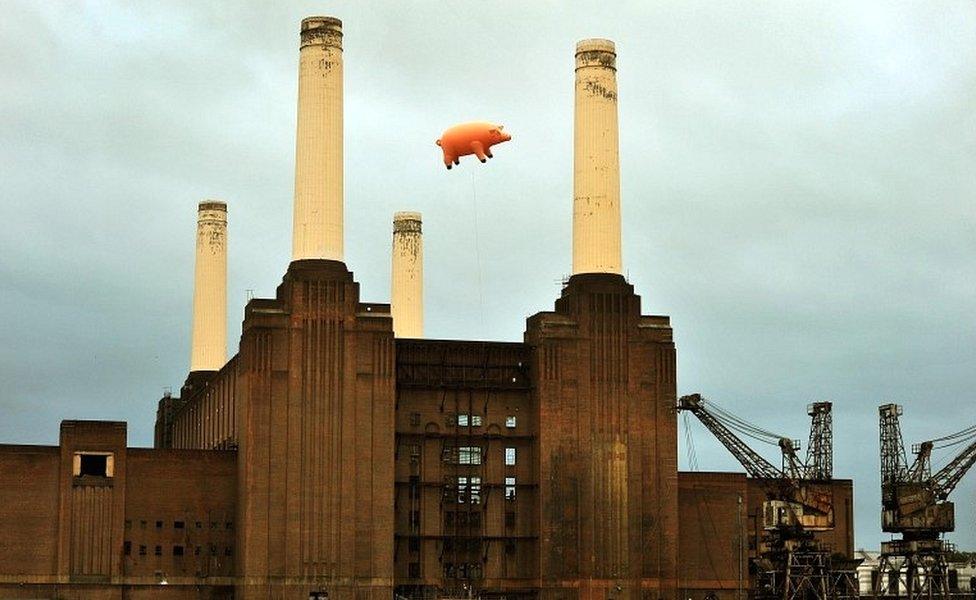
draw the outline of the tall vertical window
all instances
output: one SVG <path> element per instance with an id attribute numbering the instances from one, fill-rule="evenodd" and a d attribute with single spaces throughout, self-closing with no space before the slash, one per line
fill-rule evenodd
<path id="1" fill-rule="evenodd" d="M 457 414 L 457 425 L 463 427 L 471 426 L 474 427 L 480 427 L 482 424 L 482 415 L 464 414 Z"/>
<path id="2" fill-rule="evenodd" d="M 472 504 L 480 504 L 481 496 L 481 477 L 473 477 L 459 476 L 457 479 L 457 503 L 464 503 L 469 502 Z"/>
<path id="3" fill-rule="evenodd" d="M 506 428 L 512 429 L 516 428 L 517 419 L 515 415 L 509 415 L 506 417 L 505 424 Z"/>
<path id="4" fill-rule="evenodd" d="M 506 500 L 514 500 L 516 496 L 516 477 L 505 477 L 505 496 Z"/>
<path id="5" fill-rule="evenodd" d="M 505 447 L 505 466 L 512 466 L 516 465 L 516 447 Z"/>

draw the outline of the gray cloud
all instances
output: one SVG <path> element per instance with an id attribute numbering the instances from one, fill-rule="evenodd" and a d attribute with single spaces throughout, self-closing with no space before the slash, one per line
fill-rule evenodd
<path id="1" fill-rule="evenodd" d="M 777 2 L 670 2 L 568 7 L 557 3 L 297 3 L 273 9 L 256 2 L 209 8 L 200 3 L 11 3 L 0 36 L 0 327 L 0 441 L 55 444 L 60 418 L 127 419 L 132 445 L 150 445 L 155 400 L 165 386 L 180 386 L 188 363 L 195 202 L 208 196 L 230 202 L 230 338 L 238 337 L 245 290 L 270 297 L 290 258 L 298 20 L 307 14 L 331 13 L 345 19 L 347 260 L 369 301 L 388 300 L 390 221 L 395 210 L 421 210 L 425 221 L 428 336 L 519 340 L 526 315 L 549 308 L 570 268 L 573 45 L 583 37 L 611 37 L 618 45 L 625 266 L 649 313 L 671 314 L 679 350 L 679 390 L 703 392 L 744 417 L 796 437 L 805 437 L 807 401 L 835 401 L 836 473 L 856 480 L 857 544 L 878 546 L 877 404 L 891 401 L 905 404 L 905 440 L 921 440 L 959 429 L 975 420 L 976 331 L 972 315 L 976 292 L 976 7 L 960 2 L 784 4 Z M 444 172 L 433 142 L 447 125 L 474 117 L 501 121 L 515 136 L 490 163 Z M 955 492 L 959 530 L 951 538 L 963 547 L 976 547 L 976 473 Z M 706 469 L 736 469 L 733 460 L 696 424 L 691 425 L 700 465 Z"/>

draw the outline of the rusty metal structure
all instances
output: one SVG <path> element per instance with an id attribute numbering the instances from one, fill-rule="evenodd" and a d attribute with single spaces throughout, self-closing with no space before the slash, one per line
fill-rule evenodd
<path id="1" fill-rule="evenodd" d="M 762 482 L 768 496 L 762 509 L 764 534 L 759 555 L 751 564 L 757 577 L 752 597 L 788 600 L 826 600 L 858 596 L 854 561 L 834 561 L 828 548 L 816 541 L 813 534 L 832 530 L 835 522 L 832 488 L 828 483 L 832 478 L 832 423 L 830 402 L 816 402 L 807 408 L 812 421 L 806 460 L 798 458 L 799 441 L 759 428 L 707 401 L 697 393 L 679 398 L 677 410 L 692 412 L 744 467 L 750 476 Z M 782 456 L 782 467 L 777 467 L 751 448 L 733 430 L 758 441 L 778 445 Z"/>
<path id="2" fill-rule="evenodd" d="M 907 600 L 948 598 L 950 594 L 947 554 L 953 549 L 942 539 L 942 535 L 955 529 L 954 505 L 947 498 L 976 461 L 976 424 L 956 433 L 913 445 L 914 462 L 908 463 L 898 418 L 903 414 L 902 407 L 893 403 L 879 406 L 880 430 L 880 455 L 882 491 L 882 531 L 901 535 L 900 539 L 882 543 L 878 577 L 874 586 L 875 597 L 899 595 L 899 590 L 904 590 Z M 938 448 L 950 448 L 966 444 L 945 466 L 933 474 L 931 464 L 932 450 Z"/>

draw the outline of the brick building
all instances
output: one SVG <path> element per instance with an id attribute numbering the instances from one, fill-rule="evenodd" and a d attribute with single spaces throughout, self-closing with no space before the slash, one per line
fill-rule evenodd
<path id="1" fill-rule="evenodd" d="M 396 338 L 390 305 L 365 302 L 342 258 L 342 35 L 339 20 L 319 17 L 303 20 L 299 85 L 294 255 L 274 298 L 248 301 L 237 354 L 228 360 L 198 351 L 181 394 L 158 402 L 155 449 L 127 448 L 124 423 L 65 421 L 59 447 L 0 446 L 0 598 L 325 598 L 354 600 L 439 597 L 538 598 L 549 600 L 636 600 L 700 598 L 713 591 L 730 599 L 749 582 L 748 562 L 761 530 L 762 483 L 731 473 L 677 472 L 675 349 L 668 317 L 642 314 L 640 298 L 620 273 L 615 50 L 607 40 L 586 40 L 577 45 L 574 271 L 552 309 L 527 318 L 523 343 Z M 221 298 L 226 205 L 201 202 L 193 346 L 221 347 L 220 311 L 206 309 Z M 843 555 L 853 551 L 850 481 L 833 484 L 837 525 L 829 541 Z"/>

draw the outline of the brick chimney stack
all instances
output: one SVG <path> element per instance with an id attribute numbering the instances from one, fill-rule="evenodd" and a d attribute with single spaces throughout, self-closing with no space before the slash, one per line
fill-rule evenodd
<path id="1" fill-rule="evenodd" d="M 301 29 L 293 234 L 293 260 L 318 259 L 343 260 L 343 86 L 342 25 L 340 20 L 332 17 L 310 17 L 302 20 Z"/>
<path id="2" fill-rule="evenodd" d="M 601 39 L 586 39 L 576 45 L 574 160 L 573 256 L 573 274 L 588 273 L 622 273 L 621 248 L 621 215 L 620 211 L 616 60 L 615 47 L 613 41 Z"/>

